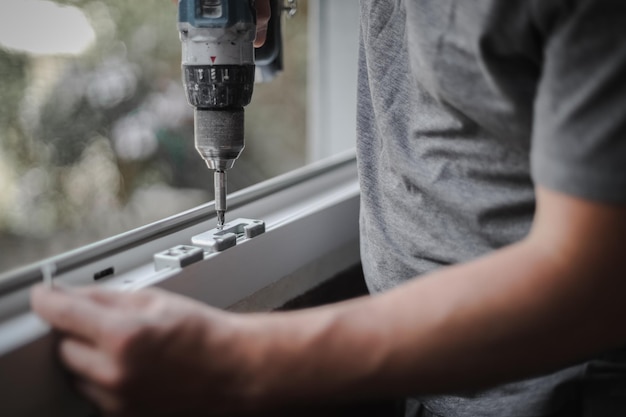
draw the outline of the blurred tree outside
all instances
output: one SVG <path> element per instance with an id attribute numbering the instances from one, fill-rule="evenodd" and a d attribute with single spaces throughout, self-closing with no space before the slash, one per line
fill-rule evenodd
<path id="1" fill-rule="evenodd" d="M 3 0 L 4 6 L 0 5 L 0 25 L 23 25 L 12 31 L 0 29 L 0 273 L 154 221 L 212 200 L 212 175 L 196 152 L 193 142 L 193 111 L 186 101 L 181 83 L 180 46 L 176 24 L 176 6 L 167 0 L 130 1 L 126 0 Z M 256 84 L 252 104 L 246 108 L 246 150 L 229 175 L 229 191 L 234 191 L 305 164 L 306 132 L 307 2 L 300 0 L 298 15 L 284 23 L 285 72 L 270 84 Z M 80 54 L 30 52 L 4 45 L 24 36 L 36 46 L 52 41 L 44 25 L 38 27 L 18 13 L 17 7 L 33 6 L 31 15 L 42 21 L 53 14 L 39 15 L 37 4 L 55 8 L 60 12 L 81 12 L 89 23 L 94 35 L 90 46 Z"/>

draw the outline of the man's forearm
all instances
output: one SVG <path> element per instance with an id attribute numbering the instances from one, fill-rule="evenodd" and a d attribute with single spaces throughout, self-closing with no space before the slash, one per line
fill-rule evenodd
<path id="1" fill-rule="evenodd" d="M 251 346 L 257 358 L 257 384 L 254 391 L 258 399 L 282 397 L 295 399 L 344 398 L 364 395 L 387 396 L 475 389 L 552 370 L 600 350 L 619 345 L 624 339 L 624 330 L 597 325 L 624 313 L 615 301 L 625 287 L 608 289 L 606 284 L 589 276 L 590 270 L 578 269 L 559 262 L 532 239 L 523 242 L 473 262 L 444 269 L 385 294 L 318 309 L 284 315 L 263 316 L 249 320 L 245 326 L 252 326 L 266 337 L 255 337 L 263 342 Z"/>
<path id="2" fill-rule="evenodd" d="M 65 335 L 60 344 L 61 360 L 83 381 L 81 391 L 111 415 L 143 415 L 167 407 L 178 414 L 217 413 L 283 408 L 290 404 L 339 400 L 470 390 L 547 371 L 626 343 L 626 329 L 618 319 L 626 315 L 626 258 L 622 250 L 626 235 L 626 207 L 585 201 L 539 188 L 536 219 L 528 239 L 469 263 L 443 269 L 381 295 L 301 312 L 244 316 L 218 311 L 183 298 L 155 290 L 124 294 L 93 288 L 51 291 L 38 286 L 32 293 L 33 309 Z"/>

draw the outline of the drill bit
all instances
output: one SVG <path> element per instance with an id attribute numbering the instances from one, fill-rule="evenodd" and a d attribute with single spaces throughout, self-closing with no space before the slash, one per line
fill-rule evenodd
<path id="1" fill-rule="evenodd" d="M 215 206 L 217 217 L 217 226 L 219 229 L 223 228 L 225 220 L 225 215 L 227 207 L 226 204 L 226 195 L 227 191 L 226 184 L 226 172 L 223 170 L 215 170 L 214 175 Z"/>
<path id="2" fill-rule="evenodd" d="M 225 211 L 223 210 L 217 210 L 217 228 L 222 230 L 225 222 Z"/>

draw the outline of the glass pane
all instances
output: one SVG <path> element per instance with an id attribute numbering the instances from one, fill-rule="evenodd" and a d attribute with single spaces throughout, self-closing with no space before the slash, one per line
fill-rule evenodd
<path id="1" fill-rule="evenodd" d="M 130 1 L 126 0 L 1 0 L 0 10 L 0 273 L 151 222 L 213 200 L 212 175 L 193 148 L 193 109 L 187 104 L 181 84 L 180 45 L 176 24 L 176 6 L 169 0 Z M 256 85 L 252 104 L 246 108 L 246 149 L 229 174 L 229 192 L 234 191 L 303 165 L 305 161 L 306 121 L 307 15 L 306 1 L 300 1 L 298 15 L 284 23 L 285 72 L 269 84 Z"/>

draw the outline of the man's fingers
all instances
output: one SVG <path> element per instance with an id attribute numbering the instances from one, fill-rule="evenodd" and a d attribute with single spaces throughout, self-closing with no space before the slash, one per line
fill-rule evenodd
<path id="1" fill-rule="evenodd" d="M 257 28 L 256 37 L 254 43 L 254 47 L 261 47 L 265 43 L 267 35 L 267 28 L 271 15 L 271 10 L 269 0 L 259 0 L 256 2 L 257 16 Z"/>
<path id="2" fill-rule="evenodd" d="M 76 294 L 72 291 L 51 290 L 40 285 L 33 288 L 31 295 L 31 305 L 34 311 L 43 319 L 59 330 L 63 331 L 95 343 L 100 342 L 103 337 L 104 330 L 111 328 L 110 309 L 105 308 L 89 299 Z"/>
<path id="3" fill-rule="evenodd" d="M 267 36 L 267 26 L 263 27 L 265 28 L 261 28 L 257 27 L 256 37 L 254 42 L 254 46 L 258 48 L 263 46 L 265 43 Z"/>
<path id="4" fill-rule="evenodd" d="M 72 338 L 66 338 L 61 341 L 59 348 L 60 357 L 64 364 L 72 371 L 84 379 L 102 386 L 109 387 L 113 386 L 119 383 L 120 377 L 118 368 L 110 356 L 95 347 Z"/>

